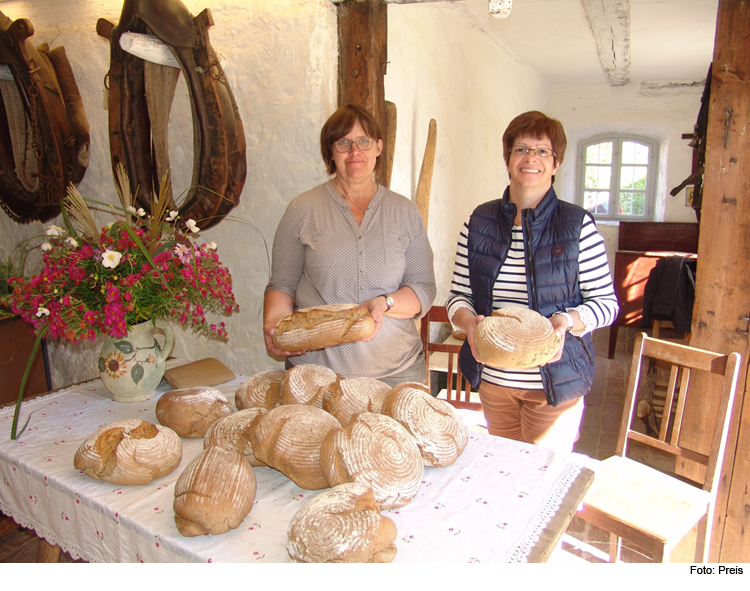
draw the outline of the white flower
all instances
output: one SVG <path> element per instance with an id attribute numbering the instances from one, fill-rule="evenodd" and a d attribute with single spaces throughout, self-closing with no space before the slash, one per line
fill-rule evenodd
<path id="1" fill-rule="evenodd" d="M 195 233 L 199 232 L 199 228 L 197 227 L 197 223 L 192 219 L 188 219 L 185 223 L 186 227 L 192 232 Z"/>
<path id="2" fill-rule="evenodd" d="M 50 236 L 61 236 L 64 234 L 64 230 L 60 227 L 56 225 L 51 225 L 47 227 L 47 229 L 46 234 Z"/>
<path id="3" fill-rule="evenodd" d="M 137 213 L 135 207 L 133 206 L 128 206 L 124 209 L 130 213 L 132 214 L 136 214 Z"/>
<path id="4" fill-rule="evenodd" d="M 48 251 L 52 249 L 52 244 L 48 242 L 44 242 L 40 247 L 42 251 Z"/>
<path id="5" fill-rule="evenodd" d="M 171 222 L 177 219 L 179 211 L 175 210 L 171 210 L 166 218 L 166 221 Z"/>
<path id="6" fill-rule="evenodd" d="M 69 244 L 73 247 L 77 247 L 78 245 L 78 243 L 76 239 L 70 236 L 66 238 L 65 242 Z"/>
<path id="7" fill-rule="evenodd" d="M 122 254 L 116 251 L 110 250 L 106 250 L 102 255 L 102 265 L 107 268 L 115 268 L 119 263 L 122 257 Z"/>
<path id="8" fill-rule="evenodd" d="M 40 306 L 37 311 L 36 314 L 37 317 L 41 317 L 44 315 L 48 316 L 50 315 L 50 311 L 46 308 Z"/>
<path id="9" fill-rule="evenodd" d="M 210 250 L 215 250 L 217 249 L 217 245 L 214 241 L 210 241 L 206 246 L 207 249 Z"/>
<path id="10" fill-rule="evenodd" d="M 146 214 L 145 210 L 142 208 L 138 208 L 136 212 L 135 212 L 137 216 L 142 217 L 144 217 Z"/>

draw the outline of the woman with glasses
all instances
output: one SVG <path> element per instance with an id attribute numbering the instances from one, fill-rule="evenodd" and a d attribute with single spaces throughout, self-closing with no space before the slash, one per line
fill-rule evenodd
<path id="1" fill-rule="evenodd" d="M 577 437 L 583 409 L 583 398 L 591 389 L 594 378 L 594 354 L 591 331 L 609 325 L 616 319 L 619 307 L 615 296 L 603 239 L 598 233 L 592 216 L 580 207 L 558 199 L 552 184 L 565 154 L 567 140 L 561 123 L 536 110 L 519 115 L 511 121 L 502 138 L 504 162 L 511 180 L 501 199 L 485 203 L 476 208 L 464 225 L 459 237 L 451 291 L 446 306 L 453 325 L 467 334 L 459 359 L 462 372 L 478 391 L 490 434 L 542 445 L 570 452 Z M 475 348 L 474 331 L 478 323 L 495 310 L 504 307 L 530 307 L 549 319 L 562 341 L 560 349 L 548 364 L 528 369 L 513 369 L 484 365 Z"/>
<path id="2" fill-rule="evenodd" d="M 407 381 L 425 382 L 427 377 L 420 337 L 414 320 L 428 312 L 436 295 L 432 252 L 419 211 L 412 201 L 375 183 L 374 172 L 380 161 L 383 144 L 380 128 L 370 113 L 361 107 L 351 104 L 338 109 L 323 126 L 320 138 L 322 158 L 332 179 L 290 201 L 274 237 L 271 278 L 265 292 L 264 309 L 264 333 L 267 350 L 274 356 L 286 358 L 287 366 L 304 363 L 324 365 L 347 377 L 374 377 L 392 385 Z M 296 353 L 277 350 L 272 339 L 276 322 L 296 309 L 336 303 L 360 303 L 369 311 L 375 323 L 375 331 L 367 341 L 345 344 L 321 350 Z"/>

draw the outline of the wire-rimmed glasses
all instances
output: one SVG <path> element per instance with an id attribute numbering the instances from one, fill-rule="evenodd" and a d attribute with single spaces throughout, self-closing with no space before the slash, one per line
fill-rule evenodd
<path id="1" fill-rule="evenodd" d="M 354 140 L 342 139 L 332 143 L 337 152 L 342 153 L 350 152 L 352 145 L 356 145 L 359 150 L 364 151 L 371 149 L 374 144 L 375 140 L 374 138 L 361 138 Z"/>
<path id="2" fill-rule="evenodd" d="M 524 156 L 530 153 L 539 158 L 546 158 L 556 156 L 556 154 L 549 148 L 544 147 L 532 148 L 527 147 L 523 146 L 516 146 L 511 149 L 510 153 L 513 155 Z"/>

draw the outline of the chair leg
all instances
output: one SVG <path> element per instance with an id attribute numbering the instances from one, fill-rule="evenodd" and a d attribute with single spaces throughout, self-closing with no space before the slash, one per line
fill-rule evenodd
<path id="1" fill-rule="evenodd" d="M 609 549 L 610 563 L 615 563 L 620 561 L 621 555 L 621 547 L 622 541 L 620 537 L 610 532 L 610 544 Z"/>
<path id="2" fill-rule="evenodd" d="M 37 563 L 55 563 L 59 562 L 61 551 L 60 546 L 51 544 L 40 537 L 37 553 Z"/>

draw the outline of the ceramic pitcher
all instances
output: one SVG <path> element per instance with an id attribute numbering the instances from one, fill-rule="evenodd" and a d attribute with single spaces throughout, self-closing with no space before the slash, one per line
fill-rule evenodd
<path id="1" fill-rule="evenodd" d="M 150 399 L 154 394 L 156 389 L 164 375 L 166 367 L 166 360 L 171 351 L 174 340 L 173 332 L 169 324 L 159 318 L 154 321 L 147 321 L 133 326 L 125 337 L 108 337 L 101 349 L 98 361 L 98 366 L 101 378 L 104 384 L 113 395 L 115 401 L 124 402 L 135 402 Z M 163 336 L 163 344 L 154 336 L 158 334 Z"/>

